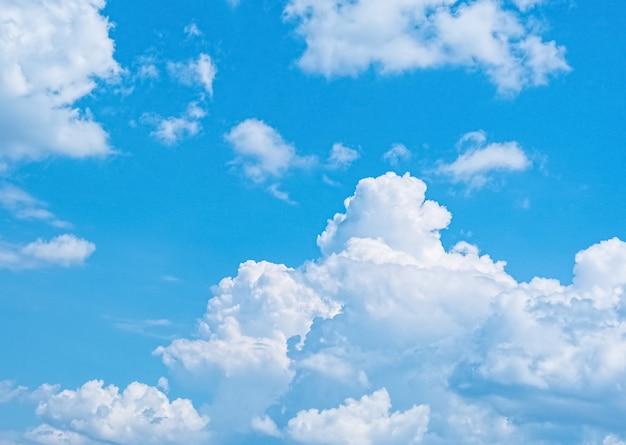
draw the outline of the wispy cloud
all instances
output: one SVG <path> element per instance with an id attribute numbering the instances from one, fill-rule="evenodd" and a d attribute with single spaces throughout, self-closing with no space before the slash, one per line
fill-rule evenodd
<path id="1" fill-rule="evenodd" d="M 285 141 L 278 131 L 258 119 L 247 119 L 234 127 L 224 137 L 230 144 L 236 157 L 230 163 L 253 182 L 260 185 L 265 185 L 272 194 L 281 199 L 286 200 L 290 199 L 286 193 L 279 190 L 280 180 L 291 171 L 298 169 L 306 169 L 315 165 L 318 159 L 313 156 L 299 156 L 294 145 Z"/>
<path id="2" fill-rule="evenodd" d="M 11 184 L 0 184 L 0 205 L 12 213 L 16 218 L 26 220 L 36 220 L 43 221 L 53 226 L 60 228 L 68 228 L 72 225 L 65 221 L 60 220 L 51 212 L 47 208 L 47 204 L 33 197 L 25 191 Z"/>
<path id="3" fill-rule="evenodd" d="M 390 149 L 384 153 L 382 159 L 386 162 L 392 166 L 396 166 L 402 162 L 407 162 L 412 158 L 412 154 L 408 148 L 405 145 L 398 143 L 392 145 Z"/>
<path id="4" fill-rule="evenodd" d="M 332 146 L 326 165 L 327 168 L 333 170 L 346 169 L 350 167 L 354 162 L 360 158 L 360 154 L 357 150 L 347 147 L 340 143 L 336 143 Z"/>
<path id="5" fill-rule="evenodd" d="M 0 242 L 0 268 L 11 269 L 26 269 L 44 267 L 50 265 L 54 265 L 68 267 L 83 264 L 86 259 L 93 254 L 96 249 L 95 244 L 70 234 L 64 234 L 47 241 L 40 238 L 33 242 L 23 245 Z"/>
<path id="6" fill-rule="evenodd" d="M 492 175 L 497 172 L 518 172 L 523 171 L 531 167 L 532 163 L 517 142 L 513 141 L 501 143 L 493 143 L 487 144 L 486 134 L 482 131 L 466 133 L 456 145 L 461 152 L 456 160 L 451 163 L 440 163 L 435 172 L 447 176 L 454 182 L 463 182 L 471 189 L 481 188 L 488 183 Z"/>
<path id="7" fill-rule="evenodd" d="M 217 68 L 208 54 L 201 53 L 196 60 L 191 60 L 187 62 L 167 62 L 167 68 L 169 75 L 186 85 L 194 86 L 196 85 L 202 87 L 209 95 L 213 95 L 213 83 L 217 72 Z"/>

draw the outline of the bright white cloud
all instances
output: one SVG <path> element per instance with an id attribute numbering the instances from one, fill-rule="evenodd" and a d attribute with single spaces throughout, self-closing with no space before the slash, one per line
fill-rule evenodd
<path id="1" fill-rule="evenodd" d="M 532 163 L 516 141 L 486 144 L 486 136 L 483 131 L 468 133 L 463 136 L 458 144 L 459 150 L 464 150 L 454 162 L 447 164 L 443 163 L 436 169 L 437 173 L 449 176 L 453 182 L 463 182 L 471 188 L 481 188 L 487 183 L 494 172 L 508 172 L 523 171 L 531 167 Z"/>
<path id="2" fill-rule="evenodd" d="M 215 296 L 209 302 L 206 314 L 198 325 L 197 339 L 192 340 L 184 339 L 175 340 L 170 346 L 158 348 L 154 353 L 161 355 L 165 364 L 180 371 L 197 375 L 221 375 L 226 388 L 245 388 L 256 397 L 250 397 L 244 406 L 240 406 L 238 400 L 234 400 L 227 389 L 218 393 L 216 413 L 212 417 L 218 422 L 222 416 L 251 416 L 242 420 L 247 423 L 253 415 L 261 414 L 265 403 L 269 403 L 285 390 L 293 375 L 287 355 L 289 338 L 296 337 L 303 343 L 315 317 L 330 318 L 338 312 L 339 304 L 325 300 L 301 281 L 299 273 L 284 266 L 270 263 L 248 261 L 240 266 L 237 278 L 224 278 L 213 291 Z"/>
<path id="3" fill-rule="evenodd" d="M 626 283 L 626 243 L 615 238 L 592 246 L 576 255 L 573 282 L 566 286 L 554 279 L 538 278 L 520 284 L 504 271 L 505 263 L 496 262 L 465 241 L 447 250 L 441 245 L 440 234 L 450 223 L 450 213 L 438 203 L 425 199 L 426 185 L 416 178 L 389 173 L 378 178 L 366 178 L 359 183 L 353 196 L 345 201 L 345 213 L 336 214 L 318 239 L 322 257 L 295 270 L 269 263 L 245 262 L 236 277 L 224 279 L 216 289 L 194 338 L 177 340 L 155 352 L 186 382 L 197 381 L 214 396 L 209 412 L 219 430 L 246 429 L 307 443 L 411 443 L 411 439 L 429 445 L 448 443 L 550 443 L 541 424 L 566 432 L 574 443 L 583 443 L 590 431 L 610 445 L 624 432 L 619 421 L 626 414 L 622 394 L 626 379 L 626 321 L 623 308 Z M 245 394 L 246 405 L 241 405 L 233 394 Z"/>
<path id="4" fill-rule="evenodd" d="M 89 94 L 96 86 L 96 79 L 109 79 L 117 75 L 120 69 L 113 57 L 114 44 L 109 35 L 110 22 L 100 13 L 105 4 L 104 0 L 0 0 L 0 103 L 0 159 L 8 162 L 26 159 L 34 160 L 50 155 L 60 155 L 78 158 L 107 155 L 112 151 L 105 131 L 88 113 L 74 107 L 75 102 Z"/>
<path id="5" fill-rule="evenodd" d="M 57 265 L 67 267 L 77 265 L 81 265 L 96 249 L 95 244 L 83 239 L 78 238 L 70 234 L 64 234 L 47 241 L 40 238 L 35 241 L 25 245 L 17 245 L 4 243 L 0 243 L 0 268 L 15 269 L 24 269 L 42 267 L 49 265 Z"/>
<path id="6" fill-rule="evenodd" d="M 348 399 L 340 407 L 321 411 L 314 409 L 299 412 L 296 417 L 289 421 L 287 431 L 292 438 L 301 443 L 333 445 L 406 445 L 420 443 L 428 425 L 429 417 L 429 408 L 425 406 L 414 406 L 407 411 L 390 413 L 391 401 L 388 393 L 384 388 L 369 395 L 364 395 L 360 400 Z"/>
<path id="7" fill-rule="evenodd" d="M 477 68 L 485 72 L 501 94 L 515 93 L 528 86 L 545 84 L 552 75 L 570 70 L 564 58 L 565 49 L 552 41 L 546 43 L 525 24 L 526 17 L 517 10 L 506 7 L 506 3 L 493 0 L 463 1 L 441 0 L 359 0 L 347 2 L 340 0 L 290 0 L 285 8 L 286 19 L 297 23 L 297 31 L 306 41 L 306 50 L 298 62 L 305 71 L 322 74 L 328 77 L 359 74 L 373 66 L 384 74 L 403 72 L 409 70 L 450 66 Z M 518 0 L 518 6 L 525 10 L 539 1 L 533 0 Z"/>
<path id="8" fill-rule="evenodd" d="M 50 395 L 39 402 L 36 413 L 47 422 L 30 432 L 27 437 L 44 444 L 68 443 L 73 444 L 93 443 L 93 441 L 123 445 L 148 444 L 157 445 L 194 444 L 207 443 L 209 418 L 200 415 L 189 400 L 177 399 L 170 402 L 166 395 L 156 388 L 135 382 L 122 391 L 112 385 L 104 386 L 103 382 L 94 380 L 86 383 L 76 391 L 66 390 Z"/>
<path id="9" fill-rule="evenodd" d="M 399 163 L 408 161 L 412 158 L 412 154 L 405 145 L 401 144 L 393 144 L 389 150 L 383 154 L 383 160 L 393 166 L 397 166 Z"/>
<path id="10" fill-rule="evenodd" d="M 0 205 L 11 212 L 17 219 L 32 220 L 37 220 L 44 221 L 56 227 L 66 228 L 72 225 L 57 218 L 54 214 L 47 209 L 46 203 L 39 201 L 23 190 L 11 184 L 5 184 L 0 186 Z"/>
<path id="11" fill-rule="evenodd" d="M 339 143 L 335 143 L 332 147 L 327 163 L 327 167 L 332 170 L 342 169 L 346 169 L 350 167 L 352 163 L 359 159 L 360 155 L 358 151 L 345 146 Z"/>
<path id="12" fill-rule="evenodd" d="M 191 60 L 186 63 L 176 62 L 168 62 L 167 69 L 170 75 L 184 84 L 192 86 L 197 85 L 203 88 L 209 95 L 213 95 L 213 83 L 217 72 L 217 68 L 209 55 L 203 53 L 195 60 Z"/>
<path id="13" fill-rule="evenodd" d="M 318 161 L 314 156 L 299 156 L 294 145 L 286 142 L 277 131 L 262 121 L 255 119 L 247 119 L 234 127 L 225 136 L 226 141 L 232 146 L 235 156 L 231 164 L 241 170 L 243 174 L 257 184 L 273 183 L 268 185 L 269 190 L 276 196 L 288 199 L 288 195 L 278 189 L 278 181 L 291 170 L 308 168 L 314 165 Z"/>

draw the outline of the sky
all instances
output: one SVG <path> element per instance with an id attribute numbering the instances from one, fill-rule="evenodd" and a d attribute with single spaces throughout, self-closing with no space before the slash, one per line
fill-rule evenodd
<path id="1" fill-rule="evenodd" d="M 626 205 L 626 87 L 626 6 L 617 1 L 531 0 L 115 0 L 0 0 L 0 445 L 284 445 L 529 444 L 626 445 Z"/>

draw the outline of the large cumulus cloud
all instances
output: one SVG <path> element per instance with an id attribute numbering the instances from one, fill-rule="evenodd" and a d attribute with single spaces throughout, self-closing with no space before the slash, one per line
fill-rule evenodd
<path id="1" fill-rule="evenodd" d="M 626 244 L 616 238 L 596 244 L 576 255 L 573 284 L 565 285 L 556 280 L 539 277 L 522 284 L 506 273 L 504 263 L 479 254 L 477 247 L 463 241 L 447 251 L 440 242 L 440 233 L 450 222 L 451 215 L 441 204 L 425 199 L 426 185 L 417 178 L 389 173 L 377 178 L 363 179 L 345 203 L 346 211 L 334 216 L 318 239 L 322 257 L 294 269 L 266 262 L 244 262 L 235 278 L 226 278 L 215 289 L 195 338 L 178 340 L 156 351 L 176 373 L 195 378 L 213 393 L 212 411 L 235 410 L 239 430 L 249 428 L 282 438 L 285 443 L 392 443 L 395 437 L 403 437 L 402 443 L 559 443 L 566 438 L 569 442 L 613 443 L 626 432 L 620 421 L 626 410 L 622 392 L 626 376 L 626 351 L 623 292 L 626 281 Z M 217 414 L 217 430 L 236 421 Z M 232 406 L 237 394 L 247 399 L 244 408 Z"/>

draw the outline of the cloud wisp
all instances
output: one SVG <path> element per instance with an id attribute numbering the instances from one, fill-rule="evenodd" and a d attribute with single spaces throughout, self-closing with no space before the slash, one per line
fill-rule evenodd
<path id="1" fill-rule="evenodd" d="M 400 73 L 412 70 L 453 66 L 482 70 L 502 95 L 515 94 L 526 87 L 546 84 L 551 76 L 570 70 L 564 56 L 565 48 L 552 41 L 545 42 L 530 24 L 533 20 L 527 13 L 538 0 L 519 0 L 513 4 L 492 0 L 465 1 L 433 0 L 361 0 L 346 2 L 339 0 L 290 0 L 284 9 L 286 20 L 296 23 L 298 33 L 306 43 L 306 48 L 298 63 L 303 70 L 329 77 L 350 75 L 355 76 L 371 67 L 384 74 Z"/>
<path id="2" fill-rule="evenodd" d="M 48 241 L 40 238 L 33 242 L 23 245 L 4 243 L 0 242 L 0 269 L 27 269 L 38 268 L 53 265 L 65 267 L 80 265 L 95 252 L 96 248 L 95 244 L 86 240 L 77 237 L 71 234 L 65 234 L 55 237 Z"/>
<path id="3" fill-rule="evenodd" d="M 255 119 L 247 119 L 234 127 L 225 135 L 225 139 L 232 147 L 235 157 L 231 162 L 232 166 L 240 170 L 242 174 L 256 184 L 265 185 L 270 192 L 280 199 L 289 200 L 288 195 L 279 190 L 280 180 L 291 171 L 299 169 L 307 169 L 317 164 L 317 158 L 313 156 L 302 156 L 298 154 L 294 145 L 285 141 L 279 132 L 261 120 Z"/>
<path id="4" fill-rule="evenodd" d="M 448 163 L 440 163 L 435 171 L 439 174 L 446 176 L 454 183 L 463 183 L 470 189 L 479 189 L 486 185 L 496 173 L 507 173 L 524 171 L 532 167 L 532 162 L 516 141 L 500 143 L 487 143 L 486 134 L 482 131 L 466 133 L 457 143 L 457 147 L 461 152 L 455 161 Z"/>

